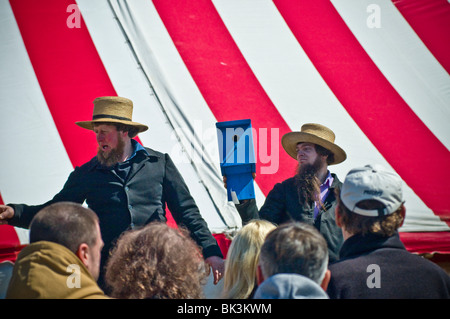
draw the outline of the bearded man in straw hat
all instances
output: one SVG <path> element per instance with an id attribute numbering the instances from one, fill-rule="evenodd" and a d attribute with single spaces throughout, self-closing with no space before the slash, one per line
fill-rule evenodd
<path id="1" fill-rule="evenodd" d="M 23 204 L 10 204 L 6 206 L 0 206 L 0 222 L 27 228 L 34 215 L 41 209 L 55 202 L 66 201 L 81 203 L 85 202 L 99 217 L 102 236 L 105 246 L 102 252 L 102 265 L 105 265 L 110 251 L 115 241 L 124 231 L 156 221 L 166 222 L 166 203 L 178 225 L 185 225 L 201 249 L 206 262 L 212 267 L 215 284 L 222 278 L 224 264 L 219 246 L 209 230 L 196 205 L 182 177 L 168 154 L 164 154 L 143 146 L 133 139 L 138 133 L 146 131 L 148 126 L 132 121 L 133 104 L 131 100 L 120 97 L 100 97 L 94 100 L 93 118 L 89 121 L 75 122 L 78 126 L 95 132 L 98 145 L 98 154 L 81 167 L 76 167 L 69 177 L 63 188 L 53 199 L 42 205 L 30 206 Z M 99 284 L 103 285 L 103 276 L 99 276 Z"/>
<path id="2" fill-rule="evenodd" d="M 343 241 L 342 232 L 335 222 L 335 216 L 334 212 L 336 204 L 334 190 L 342 185 L 337 176 L 328 170 L 328 166 L 341 163 L 347 158 L 344 150 L 334 143 L 335 135 L 333 131 L 320 124 L 309 123 L 303 125 L 300 132 L 291 132 L 284 135 L 281 140 L 283 148 L 290 156 L 298 161 L 298 168 L 295 176 L 275 185 L 266 198 L 265 203 L 258 212 L 255 199 L 236 205 L 244 224 L 252 219 L 259 218 L 265 219 L 277 224 L 293 220 L 307 223 L 315 226 L 325 238 L 328 245 L 330 262 L 337 260 L 339 251 Z"/>

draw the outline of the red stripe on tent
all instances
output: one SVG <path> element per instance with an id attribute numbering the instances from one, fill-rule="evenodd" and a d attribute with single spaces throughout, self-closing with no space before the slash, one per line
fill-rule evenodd
<path id="1" fill-rule="evenodd" d="M 79 166 L 90 160 L 96 152 L 97 144 L 94 133 L 76 126 L 75 122 L 92 119 L 93 101 L 98 96 L 113 96 L 117 95 L 97 51 L 79 10 L 69 6 L 77 4 L 72 0 L 10 0 L 11 5 L 26 48 L 45 99 L 68 155 L 73 166 Z M 167 209 L 168 224 L 175 227 L 175 222 Z M 76 23 L 79 18 L 79 27 L 70 28 L 67 22 Z M 137 136 L 136 140 L 142 144 Z"/>
<path id="2" fill-rule="evenodd" d="M 94 134 L 77 126 L 74 122 L 92 119 L 93 101 L 98 96 L 116 95 L 105 69 L 93 43 L 87 28 L 79 11 L 74 11 L 70 5 L 77 5 L 74 0 L 10 0 L 11 5 L 26 48 L 47 104 L 72 164 L 77 167 L 90 160 L 95 153 L 97 145 Z M 76 22 L 78 17 L 80 23 L 79 28 L 70 28 L 66 22 Z"/>
<path id="3" fill-rule="evenodd" d="M 95 47 L 80 12 L 75 10 L 71 5 L 76 5 L 76 1 L 66 0 L 43 0 L 39 1 L 27 0 L 11 0 L 11 5 L 30 59 L 44 96 L 54 121 L 73 166 L 79 166 L 90 160 L 96 151 L 97 145 L 94 133 L 76 126 L 75 121 L 91 120 L 93 109 L 93 100 L 100 96 L 113 96 L 117 95 Z M 70 28 L 68 22 L 76 22 L 76 14 L 79 18 L 79 27 Z"/>
<path id="4" fill-rule="evenodd" d="M 15 262 L 20 251 L 24 246 L 21 244 L 14 227 L 9 225 L 0 225 L 0 262 L 8 261 Z"/>
<path id="5" fill-rule="evenodd" d="M 279 148 L 279 157 L 272 160 L 279 160 L 279 168 L 276 174 L 259 174 L 262 164 L 257 164 L 257 176 L 256 181 L 265 195 L 270 191 L 275 183 L 292 176 L 295 168 L 296 162 L 285 153 L 279 144 L 282 135 L 290 131 L 288 126 L 259 83 L 232 38 L 211 1 L 210 0 L 190 1 L 164 0 L 154 0 L 153 2 L 175 45 L 195 82 L 218 122 L 250 118 L 253 126 L 258 134 L 260 128 L 268 128 L 269 133 L 271 128 L 279 128 L 279 137 L 277 141 Z M 257 145 L 259 141 L 255 141 L 256 152 L 258 153 Z M 267 150 L 271 149 L 270 138 Z"/>
<path id="6" fill-rule="evenodd" d="M 213 236 L 216 240 L 221 250 L 222 254 L 224 257 L 225 260 L 227 257 L 228 252 L 232 242 L 233 241 L 229 238 L 228 238 L 226 234 L 222 233 L 218 234 L 213 234 Z"/>
<path id="7" fill-rule="evenodd" d="M 331 3 L 323 0 L 310 1 L 302 0 L 297 1 L 275 0 L 275 4 L 291 30 L 323 78 L 350 115 L 374 145 L 404 180 L 424 202 L 429 207 L 442 218 L 450 217 L 450 208 L 446 198 L 450 198 L 450 188 L 444 186 L 446 181 L 450 180 L 450 153 L 445 147 L 431 132 L 403 100 L 378 69 L 350 31 Z M 431 173 L 438 167 L 439 174 Z"/>
<path id="8" fill-rule="evenodd" d="M 20 246 L 20 241 L 14 227 L 10 225 L 0 225 L 0 250 L 7 248 L 15 247 Z"/>
<path id="9" fill-rule="evenodd" d="M 429 253 L 450 254 L 450 232 L 421 232 L 417 233 L 413 232 L 400 232 L 399 234 L 402 241 L 409 251 L 413 253 L 423 254 L 424 253 Z"/>
<path id="10" fill-rule="evenodd" d="M 450 23 L 450 6 L 447 0 L 436 0 L 432 1 L 426 0 L 395 0 L 394 4 L 430 51 L 445 69 L 450 73 Z"/>

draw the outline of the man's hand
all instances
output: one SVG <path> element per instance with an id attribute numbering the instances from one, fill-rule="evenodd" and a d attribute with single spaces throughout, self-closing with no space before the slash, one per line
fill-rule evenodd
<path id="1" fill-rule="evenodd" d="M 0 205 L 0 225 L 7 224 L 9 219 L 13 218 L 14 214 L 14 210 L 12 207 L 4 205 Z"/>
<path id="2" fill-rule="evenodd" d="M 225 176 L 223 176 L 223 180 L 224 188 L 227 188 L 227 177 Z M 245 200 L 241 200 L 240 203 L 242 204 L 248 202 L 248 201 L 246 198 Z M 256 175 L 257 174 L 253 172 L 252 175 L 253 179 L 255 179 Z"/>
<path id="3" fill-rule="evenodd" d="M 206 264 L 210 266 L 213 272 L 214 281 L 214 285 L 215 285 L 220 281 L 223 276 L 224 272 L 224 260 L 221 258 L 217 256 L 212 256 L 205 259 Z"/>

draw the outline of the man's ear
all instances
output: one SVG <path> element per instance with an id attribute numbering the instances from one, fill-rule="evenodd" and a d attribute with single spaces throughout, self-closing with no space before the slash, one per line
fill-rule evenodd
<path id="1" fill-rule="evenodd" d="M 327 270 L 321 284 L 320 285 L 324 291 L 326 291 L 331 278 L 331 271 L 329 270 Z"/>
<path id="2" fill-rule="evenodd" d="M 127 137 L 128 136 L 128 132 L 126 131 L 116 131 L 118 132 L 118 136 L 119 136 L 123 139 Z"/>
<path id="3" fill-rule="evenodd" d="M 81 243 L 76 252 L 76 256 L 80 259 L 85 266 L 88 266 L 90 259 L 91 256 L 90 255 L 89 246 L 85 243 Z"/>

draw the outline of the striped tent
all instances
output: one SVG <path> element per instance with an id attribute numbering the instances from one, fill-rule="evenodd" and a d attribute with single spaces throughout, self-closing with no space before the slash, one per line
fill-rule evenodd
<path id="1" fill-rule="evenodd" d="M 296 162 L 286 154 L 280 144 L 281 135 L 291 131 L 298 131 L 303 123 L 322 123 L 336 132 L 336 143 L 346 150 L 348 159 L 343 163 L 329 168 L 343 180 L 351 168 L 371 163 L 382 165 L 398 173 L 403 178 L 407 215 L 400 237 L 411 252 L 450 254 L 450 188 L 445 184 L 450 178 L 450 4 L 447 0 L 188 0 L 0 0 L 0 194 L 2 203 L 40 204 L 48 200 L 61 189 L 71 171 L 91 159 L 96 151 L 95 135 L 74 125 L 76 121 L 91 120 L 94 99 L 99 96 L 118 95 L 132 99 L 134 103 L 133 119 L 150 127 L 136 138 L 144 145 L 170 154 L 186 181 L 209 227 L 226 250 L 223 234 L 242 226 L 233 204 L 228 202 L 220 173 L 215 122 L 243 119 L 252 119 L 257 167 L 255 183 L 257 203 L 260 207 L 273 186 L 294 174 Z M 0 231 L 5 235 L 10 226 L 3 226 Z"/>

